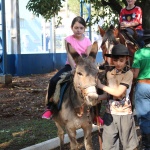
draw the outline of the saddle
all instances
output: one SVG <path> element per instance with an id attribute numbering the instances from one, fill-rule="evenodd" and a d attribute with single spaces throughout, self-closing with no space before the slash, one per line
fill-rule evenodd
<path id="1" fill-rule="evenodd" d="M 53 102 L 57 105 L 57 110 L 59 111 L 61 108 L 63 101 L 63 99 L 65 92 L 71 83 L 72 83 L 73 79 L 73 74 L 70 72 L 66 72 L 64 73 L 60 76 L 61 78 L 57 83 L 55 91 L 53 98 Z M 84 104 L 83 106 L 75 108 L 75 111 L 78 117 L 81 117 L 83 114 L 84 108 Z M 73 101 L 72 103 L 74 103 L 76 105 L 75 103 L 77 102 Z"/>
<path id="2" fill-rule="evenodd" d="M 61 108 L 62 103 L 63 101 L 63 97 L 66 90 L 70 84 L 71 81 L 72 83 L 73 78 L 73 74 L 72 76 L 71 72 L 67 72 L 63 73 L 60 77 L 61 78 L 57 83 L 55 91 L 53 98 L 53 102 L 57 105 L 57 109 L 60 110 Z"/>
<path id="3" fill-rule="evenodd" d="M 137 37 L 136 30 L 135 32 L 132 28 L 131 30 L 133 30 L 134 34 L 135 35 L 130 35 L 132 34 L 125 29 L 124 29 L 122 30 L 121 31 L 121 32 L 125 38 L 126 37 L 128 40 L 129 38 L 129 42 L 130 41 L 139 47 L 140 47 L 136 39 Z"/>

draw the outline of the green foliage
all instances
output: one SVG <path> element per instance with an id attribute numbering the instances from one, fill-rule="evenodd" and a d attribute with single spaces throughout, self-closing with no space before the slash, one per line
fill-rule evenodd
<path id="1" fill-rule="evenodd" d="M 99 22 L 100 18 L 104 18 L 104 26 L 105 28 L 112 24 L 116 26 L 118 25 L 118 19 L 121 8 L 125 7 L 126 5 L 126 0 L 82 0 L 82 2 L 91 4 L 91 19 L 88 24 L 90 26 L 94 24 Z M 53 17 L 57 15 L 58 15 L 58 13 L 63 6 L 63 2 L 64 4 L 65 0 L 29 0 L 29 1 L 26 7 L 27 7 L 28 10 L 33 12 L 36 16 L 42 15 L 46 20 L 48 20 Z M 144 22 L 143 23 L 144 28 L 150 28 L 150 21 L 147 20 L 147 18 L 149 18 L 149 9 L 150 0 L 136 0 L 136 5 L 141 7 L 143 11 L 143 18 Z M 81 2 L 81 0 L 69 0 L 68 1 L 69 10 L 73 12 L 78 15 L 80 14 L 80 8 L 79 1 Z"/>
<path id="2" fill-rule="evenodd" d="M 70 10 L 78 16 L 80 15 L 80 4 L 79 0 L 68 0 L 68 6 L 69 10 Z"/>
<path id="3" fill-rule="evenodd" d="M 39 17 L 39 15 L 43 16 L 46 20 L 48 20 L 53 17 L 55 17 L 63 6 L 63 1 L 66 1 L 64 0 L 29 0 L 26 7 L 28 10 L 33 12 L 33 14 Z"/>
<path id="4" fill-rule="evenodd" d="M 121 9 L 127 5 L 127 4 L 126 0 L 84 0 L 85 2 L 93 4 L 92 5 L 92 10 L 94 10 L 94 13 L 92 13 L 91 20 L 91 24 L 95 23 L 99 23 L 98 22 L 100 18 L 104 18 L 104 27 L 106 28 L 111 24 L 115 25 L 116 27 L 118 24 L 119 14 Z M 141 7 L 143 11 L 143 28 L 150 28 L 150 19 L 146 19 L 149 18 L 149 9 L 146 7 L 149 7 L 150 3 L 150 0 L 136 0 L 136 5 Z"/>

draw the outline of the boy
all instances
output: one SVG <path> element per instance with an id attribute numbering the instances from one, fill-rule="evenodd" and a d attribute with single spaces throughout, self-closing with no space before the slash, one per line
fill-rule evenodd
<path id="1" fill-rule="evenodd" d="M 106 111 L 104 115 L 103 138 L 103 150 L 116 150 L 117 142 L 118 139 L 120 139 L 124 150 L 133 150 L 137 148 L 139 142 L 137 136 L 135 128 L 134 118 L 133 118 L 131 102 L 129 98 L 129 95 L 132 83 L 133 78 L 133 74 L 129 67 L 129 66 L 126 65 L 128 60 L 130 56 L 128 50 L 125 46 L 121 44 L 116 44 L 112 49 L 112 54 L 105 54 L 105 56 L 110 57 L 111 57 L 113 61 L 114 67 L 112 70 L 108 71 L 106 75 L 107 81 L 107 86 L 102 84 L 98 79 L 98 88 L 99 88 L 106 92 L 105 94 L 101 95 L 98 96 L 98 101 L 107 99 L 107 104 Z"/>
<path id="2" fill-rule="evenodd" d="M 120 19 L 119 17 L 120 25 L 121 29 L 126 29 L 127 33 L 128 36 L 132 38 L 133 42 L 134 40 L 132 36 L 134 36 L 134 30 L 135 30 L 137 34 L 137 38 L 136 36 L 134 37 L 137 41 L 140 47 L 143 47 L 145 44 L 143 40 L 142 39 L 143 35 L 142 20 L 142 9 L 138 6 L 135 5 L 136 0 L 126 0 L 127 4 L 127 6 L 125 8 L 121 9 L 120 14 Z"/>

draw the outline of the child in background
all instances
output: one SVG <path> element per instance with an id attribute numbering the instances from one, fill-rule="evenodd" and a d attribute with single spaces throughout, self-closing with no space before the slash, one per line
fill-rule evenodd
<path id="1" fill-rule="evenodd" d="M 133 30 L 134 28 L 137 34 L 137 38 L 134 40 L 138 40 L 137 41 L 140 47 L 143 47 L 145 44 L 143 40 L 142 39 L 143 35 L 142 20 L 142 11 L 140 7 L 139 6 L 135 6 L 135 4 L 136 0 L 126 0 L 127 2 L 127 6 L 120 11 L 120 27 L 121 29 L 125 29 L 127 32 L 128 33 L 133 36 L 134 34 L 134 30 Z"/>

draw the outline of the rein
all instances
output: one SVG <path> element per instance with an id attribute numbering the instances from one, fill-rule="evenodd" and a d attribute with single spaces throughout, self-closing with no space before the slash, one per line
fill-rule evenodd
<path id="1" fill-rule="evenodd" d="M 136 50 L 138 49 L 138 47 L 136 43 L 132 42 L 132 41 L 125 38 L 124 34 L 120 33 L 120 34 L 123 38 L 125 42 L 125 46 L 128 47 L 127 43 L 128 44 L 129 44 L 133 45 Z M 120 38 L 119 37 L 119 39 L 120 39 Z"/>

